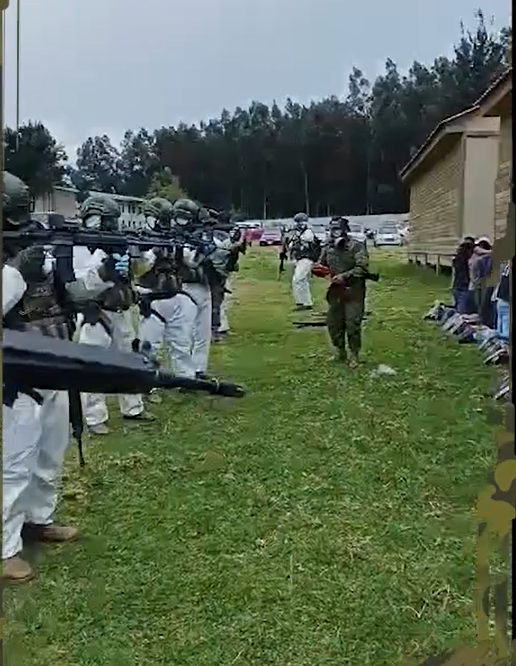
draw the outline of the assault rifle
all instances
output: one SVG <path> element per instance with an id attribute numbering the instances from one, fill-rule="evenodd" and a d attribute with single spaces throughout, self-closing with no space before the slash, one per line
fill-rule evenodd
<path id="1" fill-rule="evenodd" d="M 62 215 L 54 214 L 49 217 L 50 228 L 44 228 L 38 224 L 32 224 L 16 230 L 3 230 L 2 235 L 4 249 L 8 255 L 15 255 L 19 250 L 33 246 L 51 245 L 56 262 L 56 271 L 62 284 L 74 281 L 73 262 L 73 246 L 84 246 L 93 250 L 101 249 L 108 255 L 128 253 L 132 258 L 138 258 L 143 251 L 157 248 L 173 251 L 187 243 L 198 249 L 198 251 L 208 253 L 212 246 L 209 240 L 204 240 L 188 233 L 174 234 L 166 234 L 154 232 L 123 232 L 85 229 L 76 223 L 67 221 Z"/>
<path id="2" fill-rule="evenodd" d="M 43 399 L 37 390 L 57 390 L 68 391 L 69 395 L 78 397 L 81 392 L 112 394 L 129 394 L 148 393 L 154 388 L 202 391 L 225 397 L 242 398 L 245 394 L 244 388 L 236 384 L 215 379 L 195 379 L 179 377 L 161 370 L 155 359 L 151 357 L 148 345 L 141 348 L 138 353 L 124 353 L 94 345 L 77 344 L 68 340 L 57 339 L 34 332 L 21 332 L 4 328 L 3 343 L 3 404 L 11 407 L 19 393 L 25 393 L 40 403 Z M 82 416 L 79 409 L 72 421 L 74 437 L 78 440 L 80 465 L 85 465 L 82 449 Z M 71 402 L 70 408 L 77 409 Z"/>

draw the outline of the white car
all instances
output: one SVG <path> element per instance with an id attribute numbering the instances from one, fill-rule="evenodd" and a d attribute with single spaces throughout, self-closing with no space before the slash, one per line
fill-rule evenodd
<path id="1" fill-rule="evenodd" d="M 367 237 L 363 227 L 359 223 L 349 222 L 349 228 L 350 230 L 348 236 L 358 241 L 367 245 Z"/>
<path id="2" fill-rule="evenodd" d="M 379 228 L 375 236 L 374 243 L 374 247 L 387 246 L 403 246 L 403 239 L 396 225 L 392 224 L 393 225 L 385 225 Z"/>

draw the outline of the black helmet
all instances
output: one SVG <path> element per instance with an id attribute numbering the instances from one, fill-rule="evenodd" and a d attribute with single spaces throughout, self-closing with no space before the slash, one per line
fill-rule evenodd
<path id="1" fill-rule="evenodd" d="M 30 192 L 28 186 L 19 178 L 8 172 L 4 171 L 3 176 L 2 209 L 4 220 L 12 226 L 19 226 L 30 219 Z"/>

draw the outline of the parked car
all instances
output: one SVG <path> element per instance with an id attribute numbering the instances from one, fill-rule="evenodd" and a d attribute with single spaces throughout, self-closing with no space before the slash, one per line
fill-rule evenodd
<path id="1" fill-rule="evenodd" d="M 278 246 L 282 244 L 282 236 L 281 229 L 274 227 L 275 228 L 265 229 L 263 232 L 259 240 L 259 245 L 263 247 L 268 246 Z"/>
<path id="2" fill-rule="evenodd" d="M 235 225 L 242 230 L 243 236 L 247 243 L 251 243 L 260 239 L 262 235 L 263 230 L 258 224 L 246 222 L 242 222 Z"/>
<path id="3" fill-rule="evenodd" d="M 352 238 L 367 245 L 367 237 L 365 232 L 362 226 L 358 223 L 354 222 L 349 222 L 349 228 L 350 230 L 348 235 Z"/>
<path id="4" fill-rule="evenodd" d="M 394 224 L 388 224 L 380 227 L 375 235 L 374 244 L 375 247 L 386 246 L 403 246 L 403 239 L 396 225 Z"/>

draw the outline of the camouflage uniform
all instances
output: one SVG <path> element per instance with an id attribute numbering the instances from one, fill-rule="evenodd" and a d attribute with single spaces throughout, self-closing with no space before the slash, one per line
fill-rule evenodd
<path id="1" fill-rule="evenodd" d="M 343 360 L 346 356 L 346 336 L 351 356 L 356 359 L 361 349 L 361 326 L 364 314 L 365 297 L 366 291 L 364 275 L 368 270 L 369 264 L 369 257 L 365 245 L 353 239 L 349 238 L 335 245 L 330 243 L 322 251 L 320 263 L 328 267 L 332 278 L 338 275 L 346 279 L 349 286 L 345 299 L 340 298 L 335 293 L 333 289 L 329 290 L 327 299 L 329 304 L 327 316 L 327 327 L 332 343 Z"/>

